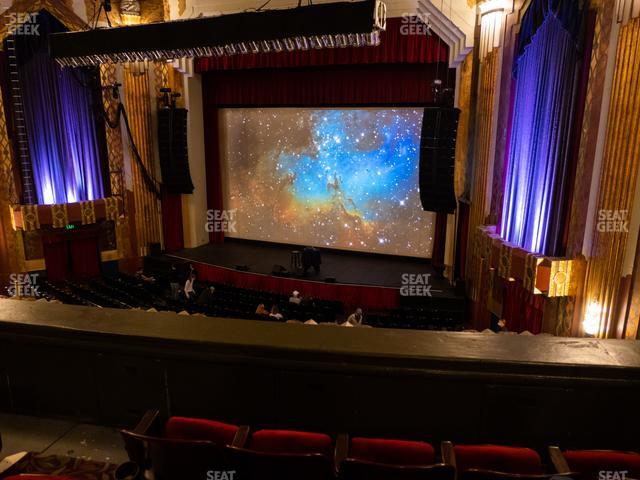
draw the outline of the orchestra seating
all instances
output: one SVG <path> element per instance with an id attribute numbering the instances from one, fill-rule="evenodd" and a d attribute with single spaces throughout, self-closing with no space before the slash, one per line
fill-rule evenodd
<path id="1" fill-rule="evenodd" d="M 172 298 L 168 282 L 145 282 L 133 276 L 119 273 L 117 276 L 104 276 L 83 281 L 43 282 L 42 288 L 45 298 L 68 304 L 125 309 L 137 309 L 197 313 L 209 316 L 256 320 L 277 321 L 274 317 L 255 314 L 258 305 L 263 304 L 268 311 L 272 305 L 277 305 L 284 320 L 298 320 L 303 322 L 312 319 L 319 323 L 332 323 L 343 321 L 348 314 L 341 302 L 336 301 L 312 299 L 300 305 L 289 302 L 289 296 L 279 294 L 199 281 L 198 288 L 200 298 L 189 302 L 182 298 Z M 437 306 L 402 306 L 397 308 L 365 313 L 365 323 L 373 327 L 388 328 L 462 331 L 464 325 L 452 321 L 453 317 L 458 317 L 459 303 L 453 299 L 449 308 L 447 301 L 439 301 Z M 210 294 L 206 291 L 211 287 L 215 288 Z"/>

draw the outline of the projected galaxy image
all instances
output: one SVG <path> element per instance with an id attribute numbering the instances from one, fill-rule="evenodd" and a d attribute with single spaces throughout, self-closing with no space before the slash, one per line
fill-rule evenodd
<path id="1" fill-rule="evenodd" d="M 420 133 L 423 109 L 324 109 L 276 108 L 270 109 L 224 109 L 221 114 L 221 134 L 224 162 L 224 209 L 234 211 L 235 231 L 225 234 L 230 237 L 411 256 L 431 257 L 434 214 L 421 210 L 418 185 Z"/>

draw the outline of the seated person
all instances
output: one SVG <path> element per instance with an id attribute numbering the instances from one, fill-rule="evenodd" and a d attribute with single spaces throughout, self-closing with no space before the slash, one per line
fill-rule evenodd
<path id="1" fill-rule="evenodd" d="M 200 294 L 197 298 L 196 303 L 199 306 L 206 306 L 210 305 L 213 299 L 213 295 L 215 291 L 215 287 L 211 286 L 207 288 L 204 288 Z"/>
<path id="2" fill-rule="evenodd" d="M 279 312 L 279 307 L 278 309 L 277 305 L 273 305 L 270 312 L 269 317 L 274 319 L 281 320 L 283 319 L 283 315 Z"/>
<path id="3" fill-rule="evenodd" d="M 187 300 L 192 301 L 196 297 L 195 286 L 195 281 L 196 277 L 195 273 L 191 273 L 187 279 L 184 286 L 183 292 Z"/>
<path id="4" fill-rule="evenodd" d="M 355 312 L 350 315 L 347 319 L 347 323 L 351 324 L 353 326 L 359 326 L 362 324 L 363 318 L 363 313 L 361 308 L 357 308 Z"/>
<path id="5" fill-rule="evenodd" d="M 269 316 L 269 311 L 266 309 L 264 304 L 262 303 L 257 306 L 255 313 L 256 315 L 265 316 Z"/>
<path id="6" fill-rule="evenodd" d="M 145 283 L 153 283 L 157 280 L 152 276 L 147 276 L 144 274 L 144 270 L 141 268 L 136 271 L 135 277 L 139 280 Z"/>
<path id="7" fill-rule="evenodd" d="M 301 303 L 302 299 L 300 296 L 300 295 L 299 291 L 295 290 L 292 292 L 292 296 L 289 298 L 289 302 L 292 303 L 297 304 L 299 305 Z"/>

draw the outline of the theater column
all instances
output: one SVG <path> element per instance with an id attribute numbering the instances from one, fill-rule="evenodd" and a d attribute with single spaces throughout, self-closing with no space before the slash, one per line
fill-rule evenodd
<path id="1" fill-rule="evenodd" d="M 469 219 L 469 234 L 468 238 L 465 274 L 468 293 L 473 303 L 472 322 L 477 329 L 487 327 L 486 293 L 491 273 L 475 247 L 478 227 L 486 225 L 490 218 L 490 204 L 493 181 L 493 161 L 496 141 L 497 105 L 500 98 L 500 91 L 502 60 L 502 41 L 504 37 L 505 2 L 492 0 L 479 6 L 479 20 L 480 42 L 476 50 L 479 57 L 479 67 L 475 125 L 473 140 L 473 165 L 471 176 Z"/>
<path id="2" fill-rule="evenodd" d="M 205 158 L 202 90 L 201 75 L 193 72 L 193 60 L 184 60 L 174 63 L 178 70 L 183 73 L 185 106 L 188 111 L 188 139 L 189 167 L 195 191 L 190 195 L 183 195 L 183 224 L 185 248 L 190 248 L 209 243 L 209 237 L 206 230 L 207 214 L 207 192 Z"/>
<path id="3" fill-rule="evenodd" d="M 640 52 L 637 47 L 640 42 L 640 0 L 617 0 L 613 15 L 609 53 L 610 71 L 605 82 L 605 91 L 609 92 L 604 99 L 595 157 L 595 162 L 583 249 L 588 262 L 581 307 L 578 311 L 580 333 L 604 337 L 635 337 L 637 333 L 637 320 L 640 310 L 638 303 L 640 292 L 638 284 L 637 232 L 640 225 L 640 187 L 638 180 L 640 165 L 640 136 L 638 129 L 640 117 Z"/>

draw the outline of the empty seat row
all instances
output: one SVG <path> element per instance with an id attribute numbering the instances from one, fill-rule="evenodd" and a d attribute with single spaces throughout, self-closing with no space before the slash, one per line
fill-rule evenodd
<path id="1" fill-rule="evenodd" d="M 179 479 L 183 480 L 215 478 L 278 480 L 419 480 L 499 480 L 530 480 L 560 477 L 598 479 L 601 471 L 625 470 L 626 479 L 640 478 L 640 453 L 596 451 L 575 451 L 561 452 L 556 446 L 549 449 L 556 473 L 547 473 L 539 454 L 533 449 L 508 446 L 484 445 L 455 445 L 443 441 L 439 460 L 432 445 L 423 441 L 354 437 L 343 434 L 333 437 L 328 434 L 290 430 L 259 429 L 252 431 L 248 426 L 239 426 L 206 419 L 171 417 L 165 422 L 160 421 L 158 412 L 148 412 L 135 429 L 122 431 L 129 457 L 139 468 L 141 476 L 147 473 L 157 480 Z"/>

